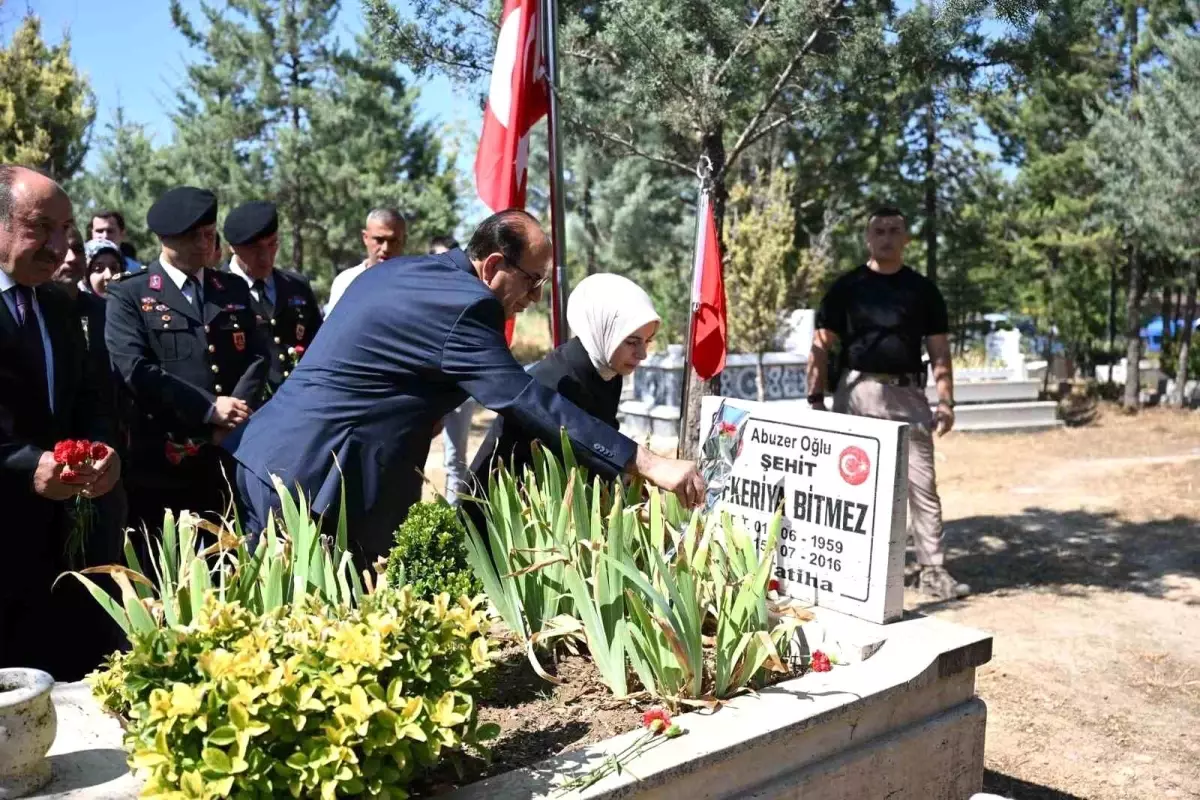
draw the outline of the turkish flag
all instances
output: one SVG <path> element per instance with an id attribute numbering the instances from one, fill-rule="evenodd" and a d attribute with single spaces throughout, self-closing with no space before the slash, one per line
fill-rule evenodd
<path id="1" fill-rule="evenodd" d="M 547 114 L 549 104 L 548 89 L 542 55 L 538 0 L 505 0 L 491 78 L 488 100 L 484 113 L 484 124 L 474 167 L 478 196 L 493 213 L 510 208 L 525 208 L 526 197 L 529 133 L 534 124 Z M 506 337 L 511 344 L 515 320 L 506 321 Z"/>
<path id="2" fill-rule="evenodd" d="M 699 208 L 700 222 L 698 226 L 692 295 L 691 341 L 692 345 L 691 364 L 701 379 L 709 380 L 724 369 L 727 352 L 727 322 L 723 270 L 715 221 L 707 193 L 703 194 Z"/>

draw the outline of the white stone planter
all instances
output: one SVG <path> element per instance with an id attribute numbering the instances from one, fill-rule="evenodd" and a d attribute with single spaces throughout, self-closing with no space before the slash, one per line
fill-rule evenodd
<path id="1" fill-rule="evenodd" d="M 714 714 L 690 713 L 677 718 L 688 734 L 661 744 L 585 791 L 565 795 L 554 787 L 589 771 L 642 735 L 637 731 L 445 794 L 446 800 L 616 800 L 621 797 L 651 800 L 769 800 L 890 798 L 894 800 L 966 800 L 982 788 L 986 705 L 975 696 L 974 669 L 991 659 L 992 639 L 987 634 L 932 618 L 918 618 L 881 626 L 856 620 L 842 638 L 844 615 L 825 625 L 824 642 L 809 640 L 813 648 L 832 647 L 865 660 L 824 673 L 812 673 L 752 695 L 736 698 Z M 829 612 L 817 609 L 818 624 Z"/>
<path id="2" fill-rule="evenodd" d="M 35 669 L 14 668 L 0 670 L 0 800 L 25 797 L 48 783 L 51 777 L 51 767 L 46 755 L 54 741 L 57 729 L 55 708 L 51 697 L 54 681 L 48 673 Z"/>
<path id="3" fill-rule="evenodd" d="M 786 800 L 820 797 L 824 800 L 859 800 L 888 797 L 892 800 L 966 800 L 982 788 L 986 707 L 975 695 L 975 669 L 990 660 L 993 640 L 985 633 L 933 618 L 918 617 L 881 626 L 816 608 L 816 620 L 803 626 L 804 647 L 831 651 L 849 663 L 826 673 L 814 673 L 732 701 L 713 714 L 692 713 L 676 717 L 688 734 L 665 741 L 584 792 L 562 794 L 554 787 L 585 773 L 642 734 L 636 731 L 442 795 L 443 800 L 615 800 L 622 797 L 649 800 Z M 95 706 L 82 683 L 57 686 L 55 693 L 67 721 L 54 751 L 63 754 L 63 774 L 86 771 L 92 780 L 51 786 L 43 797 L 121 800 L 136 797 L 136 784 L 124 769 L 119 727 Z M 97 752 L 105 754 L 105 764 L 91 758 Z"/>

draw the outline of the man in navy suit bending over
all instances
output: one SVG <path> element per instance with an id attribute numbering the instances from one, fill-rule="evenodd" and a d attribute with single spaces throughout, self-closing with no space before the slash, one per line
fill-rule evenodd
<path id="1" fill-rule="evenodd" d="M 257 536 L 278 501 L 269 482 L 272 475 L 305 494 L 313 510 L 335 520 L 344 479 L 350 540 L 368 564 L 389 552 L 395 530 L 421 495 L 423 469 L 437 422 L 471 396 L 486 407 L 516 420 L 552 447 L 559 442 L 559 429 L 565 429 L 579 460 L 595 473 L 611 478 L 621 473 L 634 474 L 678 495 L 689 507 L 700 503 L 705 486 L 693 463 L 662 458 L 639 446 L 533 379 L 512 356 L 504 337 L 504 320 L 538 302 L 553 261 L 551 243 L 534 218 L 522 211 L 510 210 L 493 215 L 478 226 L 465 251 L 390 259 L 361 274 L 346 290 L 344 312 L 331 315 L 291 376 L 269 402 L 224 441 L 237 462 L 236 488 L 245 528 Z"/>

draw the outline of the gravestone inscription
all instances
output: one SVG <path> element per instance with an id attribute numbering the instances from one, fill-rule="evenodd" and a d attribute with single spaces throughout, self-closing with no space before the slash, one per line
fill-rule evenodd
<path id="1" fill-rule="evenodd" d="M 903 576 L 907 505 L 907 427 L 904 423 L 807 410 L 797 404 L 772 404 L 709 396 L 704 399 L 700 423 L 701 469 L 708 483 L 706 509 L 728 512 L 763 544 L 775 513 L 782 510 L 783 527 L 777 548 L 774 572 L 782 594 L 878 623 L 899 619 L 903 610 Z"/>

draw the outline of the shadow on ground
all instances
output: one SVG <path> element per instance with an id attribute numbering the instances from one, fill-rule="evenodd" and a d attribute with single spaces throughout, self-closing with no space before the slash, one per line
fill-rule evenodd
<path id="1" fill-rule="evenodd" d="M 1171 586 L 1164 580 L 1167 576 L 1200 577 L 1200 520 L 1182 516 L 1140 523 L 1123 522 L 1115 513 L 1051 510 L 1034 507 L 1016 515 L 967 517 L 945 524 L 946 566 L 956 577 L 969 583 L 976 595 L 1016 588 L 1047 587 L 1069 595 L 1084 587 L 1108 588 L 1141 593 L 1153 597 L 1162 597 Z"/>
<path id="2" fill-rule="evenodd" d="M 1029 782 L 987 769 L 984 774 L 983 791 L 1013 800 L 1087 800 L 1081 797 L 1045 786 Z"/>

